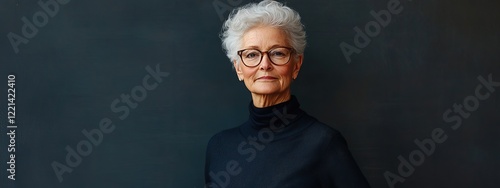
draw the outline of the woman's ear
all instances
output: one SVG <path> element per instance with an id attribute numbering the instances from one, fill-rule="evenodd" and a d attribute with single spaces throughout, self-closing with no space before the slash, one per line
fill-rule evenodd
<path id="1" fill-rule="evenodd" d="M 300 69 L 302 65 L 303 59 L 303 54 L 301 54 L 297 56 L 296 63 L 294 65 L 293 69 L 293 73 L 292 78 L 295 80 L 298 76 Z"/>
<path id="2" fill-rule="evenodd" d="M 233 61 L 233 65 L 239 80 L 239 81 L 243 81 L 243 73 L 240 66 L 239 67 L 239 63 L 237 61 Z"/>

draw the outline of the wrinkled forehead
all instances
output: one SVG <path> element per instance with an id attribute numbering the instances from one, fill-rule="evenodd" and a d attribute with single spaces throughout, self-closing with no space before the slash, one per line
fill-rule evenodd
<path id="1" fill-rule="evenodd" d="M 288 37 L 285 31 L 281 29 L 276 27 L 264 26 L 260 26 L 258 27 L 254 27 L 246 31 L 242 37 L 241 42 L 241 49 L 254 48 L 252 49 L 266 50 L 277 47 L 289 47 Z"/>

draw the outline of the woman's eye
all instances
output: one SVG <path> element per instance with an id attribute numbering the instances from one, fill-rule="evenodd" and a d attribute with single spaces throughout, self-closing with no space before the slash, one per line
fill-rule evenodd
<path id="1" fill-rule="evenodd" d="M 270 54 L 275 57 L 284 57 L 287 55 L 283 52 L 279 51 L 274 51 Z"/>
<path id="2" fill-rule="evenodd" d="M 257 53 L 253 52 L 249 53 L 244 57 L 249 58 L 254 58 L 258 56 Z"/>

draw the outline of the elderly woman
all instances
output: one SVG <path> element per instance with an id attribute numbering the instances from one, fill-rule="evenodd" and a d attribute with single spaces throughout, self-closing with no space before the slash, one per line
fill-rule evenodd
<path id="1" fill-rule="evenodd" d="M 338 131 L 322 123 L 302 110 L 296 97 L 291 95 L 290 88 L 291 84 L 297 77 L 303 61 L 303 54 L 306 43 L 305 38 L 305 32 L 298 13 L 278 2 L 265 0 L 257 4 L 252 3 L 239 8 L 233 12 L 223 26 L 222 36 L 223 46 L 229 58 L 232 62 L 239 80 L 244 82 L 251 94 L 252 100 L 249 105 L 249 119 L 240 126 L 220 132 L 210 139 L 207 149 L 205 172 L 205 187 L 222 188 L 301 188 L 340 187 L 351 188 L 370 187 L 349 151 L 345 139 Z"/>

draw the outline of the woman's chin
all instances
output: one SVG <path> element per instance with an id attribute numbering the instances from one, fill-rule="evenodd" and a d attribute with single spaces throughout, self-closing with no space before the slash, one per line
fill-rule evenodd
<path id="1" fill-rule="evenodd" d="M 277 82 L 266 82 L 263 81 L 259 82 L 255 82 L 251 85 L 249 89 L 251 92 L 252 93 L 262 95 L 266 95 L 277 94 L 281 92 L 282 92 L 281 84 Z"/>
<path id="2" fill-rule="evenodd" d="M 280 92 L 279 88 L 273 87 L 257 87 L 259 88 L 254 88 L 252 92 L 253 93 L 261 95 L 265 95 L 276 94 Z"/>

